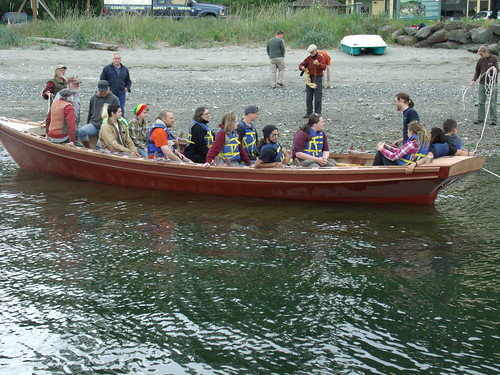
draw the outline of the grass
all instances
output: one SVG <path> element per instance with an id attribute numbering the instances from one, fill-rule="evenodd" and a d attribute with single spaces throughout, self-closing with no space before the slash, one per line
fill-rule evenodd
<path id="1" fill-rule="evenodd" d="M 89 42 L 102 42 L 127 47 L 137 46 L 152 49 L 159 43 L 165 43 L 175 46 L 184 46 L 192 48 L 208 47 L 222 44 L 229 45 L 260 45 L 274 35 L 275 31 L 279 29 L 284 31 L 287 45 L 293 48 L 304 48 L 313 43 L 325 48 L 336 48 L 344 35 L 380 33 L 382 28 L 387 25 L 402 28 L 407 22 L 391 19 L 383 16 L 339 15 L 320 7 L 316 7 L 289 15 L 285 7 L 278 4 L 270 7 L 253 9 L 242 8 L 226 19 L 209 18 L 176 20 L 143 16 L 87 17 L 69 14 L 57 22 L 45 21 L 31 22 L 13 26 L 0 26 L 0 48 L 27 47 L 37 44 L 28 37 L 62 38 L 75 41 L 75 49 L 87 49 Z"/>

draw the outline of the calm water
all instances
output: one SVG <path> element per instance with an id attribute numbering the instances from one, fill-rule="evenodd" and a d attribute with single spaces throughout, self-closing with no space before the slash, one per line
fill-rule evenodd
<path id="1" fill-rule="evenodd" d="M 499 231 L 499 179 L 483 171 L 448 188 L 433 207 L 406 206 L 342 205 L 188 196 L 176 193 L 144 191 L 77 181 L 20 170 L 0 145 L 0 236 L 0 374 L 431 374 L 495 374 L 500 373 L 498 273 Z M 488 160 L 487 169 L 500 172 L 500 157 Z"/>

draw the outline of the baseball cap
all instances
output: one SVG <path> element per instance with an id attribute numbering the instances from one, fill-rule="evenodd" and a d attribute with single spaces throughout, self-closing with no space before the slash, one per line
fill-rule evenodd
<path id="1" fill-rule="evenodd" d="M 485 45 L 481 45 L 478 49 L 477 53 L 486 52 L 488 51 L 488 49 Z"/>
<path id="2" fill-rule="evenodd" d="M 316 50 L 317 50 L 317 46 L 315 44 L 311 44 L 307 49 L 308 52 L 310 53 Z"/>
<path id="3" fill-rule="evenodd" d="M 109 85 L 108 81 L 104 80 L 100 80 L 98 84 L 98 91 L 103 92 L 107 91 L 109 89 Z"/>
<path id="4" fill-rule="evenodd" d="M 244 110 L 244 114 L 247 115 L 251 113 L 259 113 L 260 111 L 260 110 L 259 106 L 255 105 L 247 105 Z"/>
<path id="5" fill-rule="evenodd" d="M 56 69 L 67 69 L 67 67 L 65 66 L 66 65 L 60 64 L 56 66 Z"/>

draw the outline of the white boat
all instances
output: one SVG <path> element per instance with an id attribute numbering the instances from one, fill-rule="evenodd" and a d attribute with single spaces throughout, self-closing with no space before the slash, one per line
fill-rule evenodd
<path id="1" fill-rule="evenodd" d="M 340 44 L 343 51 L 351 55 L 360 55 L 363 51 L 370 52 L 377 55 L 381 55 L 385 53 L 385 50 L 387 46 L 386 42 L 382 38 L 381 36 L 374 34 L 359 34 L 357 35 L 350 35 L 346 36 L 341 40 Z"/>

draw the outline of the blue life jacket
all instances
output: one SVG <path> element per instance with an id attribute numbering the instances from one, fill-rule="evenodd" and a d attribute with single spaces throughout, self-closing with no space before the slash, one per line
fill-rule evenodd
<path id="1" fill-rule="evenodd" d="M 434 158 L 437 158 L 449 155 L 449 150 L 450 152 L 449 145 L 449 144 L 445 142 L 446 143 L 436 143 L 432 144 L 432 146 L 434 149 Z"/>
<path id="2" fill-rule="evenodd" d="M 285 158 L 284 154 L 283 154 L 281 145 L 278 143 L 268 143 L 261 146 L 260 152 L 261 150 L 261 152 L 268 148 L 269 148 L 273 149 L 276 153 L 276 155 L 275 162 L 279 162 L 284 160 Z"/>
<path id="3" fill-rule="evenodd" d="M 174 138 L 172 134 L 168 128 L 165 125 L 156 123 L 150 127 L 148 134 L 147 141 L 147 148 L 148 156 L 153 156 L 162 157 L 164 156 L 163 152 L 160 147 L 156 147 L 155 143 L 151 138 L 151 134 L 155 128 L 160 128 L 164 129 L 167 134 L 169 143 L 170 142 L 174 142 Z"/>
<path id="4" fill-rule="evenodd" d="M 420 145 L 416 153 L 412 154 L 408 154 L 406 155 L 402 158 L 398 160 L 398 164 L 401 165 L 407 165 L 417 161 L 422 158 L 426 157 L 427 153 L 428 153 L 430 148 L 430 144 L 428 143 L 424 143 L 426 144 L 420 144 Z M 409 142 L 413 140 L 417 140 L 418 138 L 416 134 L 413 134 L 405 143 Z"/>
<path id="5" fill-rule="evenodd" d="M 311 155 L 315 157 L 319 157 L 322 156 L 323 147 L 324 139 L 324 134 L 321 130 L 316 133 L 316 132 L 311 129 L 310 130 L 311 140 L 307 142 L 306 143 L 305 147 L 303 152 L 309 155 Z"/>
<path id="6" fill-rule="evenodd" d="M 187 144 L 195 144 L 192 140 L 192 129 L 194 125 L 198 124 L 203 127 L 206 132 L 205 139 L 207 147 L 210 148 L 211 146 L 214 142 L 214 135 L 212 131 L 206 124 L 201 122 L 194 121 L 191 125 L 189 131 Z"/>
<path id="7" fill-rule="evenodd" d="M 244 121 L 241 120 L 237 122 L 244 133 L 242 137 L 242 144 L 247 154 L 250 158 L 255 159 L 257 155 L 257 132 L 255 126 L 250 122 L 250 128 L 248 128 Z"/>
<path id="8" fill-rule="evenodd" d="M 239 133 L 235 130 L 230 133 L 229 135 L 225 135 L 225 143 L 222 150 L 218 155 L 221 159 L 232 161 L 240 161 L 241 158 L 239 150 L 240 141 L 239 140 Z M 223 131 L 223 129 L 219 129 L 219 132 Z"/>

